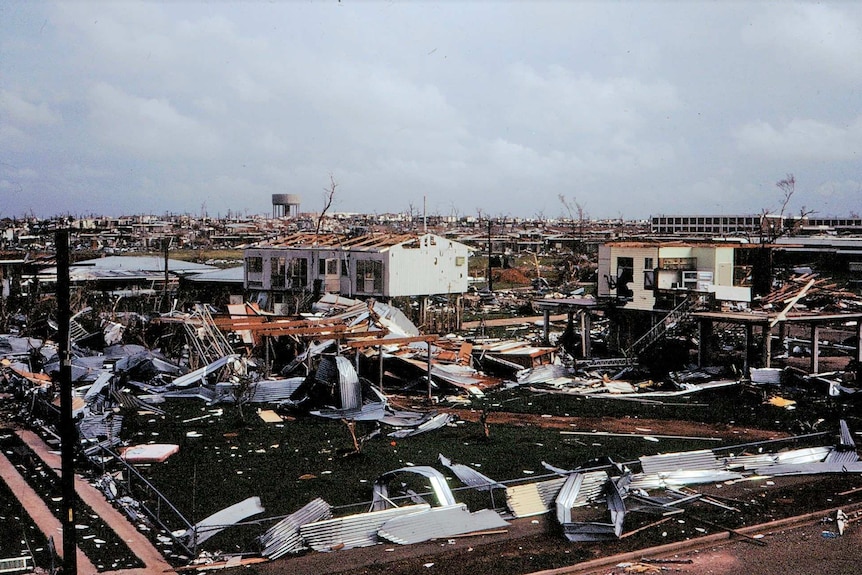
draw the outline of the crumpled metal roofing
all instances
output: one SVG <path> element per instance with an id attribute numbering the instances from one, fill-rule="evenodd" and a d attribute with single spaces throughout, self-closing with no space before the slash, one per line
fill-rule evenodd
<path id="1" fill-rule="evenodd" d="M 567 478 L 559 477 L 550 480 L 520 484 L 506 487 L 506 494 L 507 506 L 514 516 L 519 518 L 548 513 Z"/>
<path id="2" fill-rule="evenodd" d="M 309 547 L 317 551 L 327 552 L 342 549 L 370 546 L 379 543 L 378 532 L 387 521 L 400 516 L 413 514 L 429 510 L 430 506 L 427 503 L 393 508 L 312 522 L 300 526 L 300 535 Z"/>
<path id="3" fill-rule="evenodd" d="M 441 454 L 437 454 L 441 464 L 450 469 L 463 483 L 480 491 L 489 491 L 493 488 L 500 488 L 505 489 L 504 485 L 484 475 L 468 465 L 451 463 L 451 460 Z"/>
<path id="4" fill-rule="evenodd" d="M 262 546 L 261 555 L 272 560 L 289 553 L 297 553 L 307 548 L 300 534 L 301 525 L 332 518 L 330 505 L 320 498 L 316 498 L 294 513 L 286 517 L 267 530 L 259 539 Z"/>
<path id="5" fill-rule="evenodd" d="M 258 496 L 253 496 L 217 512 L 198 522 L 184 533 L 184 537 L 192 544 L 198 545 L 226 528 L 251 516 L 265 511 Z"/>
<path id="6" fill-rule="evenodd" d="M 740 479 L 744 476 L 740 473 L 717 469 L 708 469 L 704 470 L 690 469 L 647 474 L 636 474 L 632 476 L 631 488 L 645 490 L 708 483 L 716 483 Z"/>
<path id="7" fill-rule="evenodd" d="M 394 518 L 384 523 L 378 531 L 380 537 L 401 545 L 413 544 L 436 538 L 449 537 L 473 532 L 504 528 L 510 525 L 495 512 L 489 509 L 485 509 L 471 513 L 463 503 L 453 506 L 432 508 L 426 511 Z"/>
<path id="8" fill-rule="evenodd" d="M 373 492 L 373 500 L 372 507 L 375 511 L 388 508 L 393 505 L 389 496 L 388 484 L 397 474 L 407 473 L 419 475 L 427 479 L 436 498 L 439 506 L 448 506 L 457 504 L 442 472 L 430 466 L 412 466 L 397 469 L 381 474 L 375 481 Z"/>
<path id="9" fill-rule="evenodd" d="M 110 372 L 102 372 L 88 390 L 84 396 L 84 400 L 89 403 L 92 402 L 111 381 L 114 375 Z"/>
<path id="10" fill-rule="evenodd" d="M 721 469 L 724 465 L 711 450 L 697 450 L 692 451 L 643 456 L 639 458 L 643 473 L 648 474 L 671 471 L 696 469 L 697 470 Z"/>
<path id="11" fill-rule="evenodd" d="M 447 413 L 438 413 L 425 420 L 417 426 L 412 428 L 397 430 L 388 434 L 389 437 L 398 438 L 402 438 L 416 435 L 441 428 L 446 425 L 454 419 L 454 415 Z"/>
<path id="12" fill-rule="evenodd" d="M 755 470 L 757 474 L 775 476 L 798 475 L 829 473 L 862 473 L 862 462 L 857 461 L 855 462 L 825 462 L 802 464 L 781 464 Z"/>
<path id="13" fill-rule="evenodd" d="M 301 376 L 295 378 L 268 380 L 261 380 L 251 384 L 249 394 L 246 400 L 249 403 L 277 403 L 289 399 L 292 394 L 297 390 L 304 380 Z M 235 396 L 233 392 L 234 384 L 227 382 L 221 382 L 216 384 L 215 388 L 216 394 L 220 401 L 227 402 L 235 402 Z"/>
<path id="14" fill-rule="evenodd" d="M 317 381 L 328 386 L 337 385 L 341 401 L 340 409 L 347 410 L 359 410 L 362 405 L 362 391 L 358 375 L 350 360 L 345 357 L 339 356 L 326 356 L 322 358 L 316 372 L 315 377 Z"/>
<path id="15" fill-rule="evenodd" d="M 231 362 L 239 358 L 239 354 L 230 354 L 221 357 L 209 364 L 205 366 L 174 379 L 171 384 L 174 387 L 187 387 L 195 383 L 206 383 L 206 377 L 222 368 Z"/>
<path id="16" fill-rule="evenodd" d="M 197 398 L 202 399 L 208 403 L 213 403 L 218 400 L 218 395 L 215 390 L 207 387 L 198 386 L 183 389 L 171 390 L 160 393 L 159 395 L 166 398 Z"/>
<path id="17" fill-rule="evenodd" d="M 573 473 L 567 477 L 556 498 L 555 503 L 559 522 L 563 524 L 572 522 L 571 509 L 577 506 L 584 506 L 600 498 L 603 494 L 609 479 L 607 472 L 603 471 L 594 471 L 596 472 Z"/>
<path id="18" fill-rule="evenodd" d="M 122 428 L 123 416 L 112 411 L 102 414 L 87 414 L 78 422 L 77 427 L 82 438 L 92 440 L 102 437 L 111 438 L 118 438 Z"/>
<path id="19" fill-rule="evenodd" d="M 626 511 L 623 497 L 630 480 L 630 475 L 613 478 L 605 482 L 606 501 L 611 518 L 611 523 L 589 522 L 563 522 L 564 533 L 568 540 L 575 542 L 590 541 L 600 541 L 619 538 L 622 533 Z"/>

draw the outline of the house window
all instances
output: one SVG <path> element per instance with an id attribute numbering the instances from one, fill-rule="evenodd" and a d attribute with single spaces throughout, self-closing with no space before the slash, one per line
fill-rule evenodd
<path id="1" fill-rule="evenodd" d="M 650 257 L 646 257 L 644 260 L 644 269 L 643 274 L 644 278 L 643 287 L 646 290 L 655 290 L 655 279 L 654 258 Z"/>
<path id="2" fill-rule="evenodd" d="M 326 275 L 331 276 L 339 274 L 339 259 L 328 258 L 330 259 L 320 259 L 318 265 L 318 275 L 322 276 Z"/>
<path id="3" fill-rule="evenodd" d="M 246 259 L 246 268 L 248 273 L 263 273 L 263 257 L 250 257 Z"/>
<path id="4" fill-rule="evenodd" d="M 630 257 L 617 257 L 617 278 L 616 283 L 618 296 L 626 298 L 632 298 L 633 292 L 629 286 L 634 280 L 634 258 Z"/>
<path id="5" fill-rule="evenodd" d="M 270 259 L 270 284 L 272 288 L 285 288 L 286 258 L 284 257 L 276 257 Z"/>
<path id="6" fill-rule="evenodd" d="M 294 289 L 300 289 L 305 288 L 308 284 L 308 260 L 305 258 L 298 258 L 290 260 L 289 267 L 290 287 Z"/>
<path id="7" fill-rule="evenodd" d="M 381 293 L 383 290 L 383 266 L 382 262 L 373 260 L 357 260 L 356 265 L 356 291 L 362 293 Z"/>

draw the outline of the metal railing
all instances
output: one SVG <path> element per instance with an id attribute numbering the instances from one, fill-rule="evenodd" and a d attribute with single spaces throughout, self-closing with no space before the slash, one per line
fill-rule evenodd
<path id="1" fill-rule="evenodd" d="M 690 297 L 686 297 L 662 319 L 624 351 L 625 357 L 636 357 L 660 339 L 683 324 L 691 314 L 693 306 L 693 302 Z"/>

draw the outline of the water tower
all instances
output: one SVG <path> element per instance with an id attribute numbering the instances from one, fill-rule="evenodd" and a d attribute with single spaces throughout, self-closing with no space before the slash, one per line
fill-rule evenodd
<path id="1" fill-rule="evenodd" d="M 294 194 L 272 194 L 272 203 L 273 209 L 272 216 L 274 219 L 288 216 L 289 217 L 296 217 L 298 214 L 301 201 L 300 195 Z"/>

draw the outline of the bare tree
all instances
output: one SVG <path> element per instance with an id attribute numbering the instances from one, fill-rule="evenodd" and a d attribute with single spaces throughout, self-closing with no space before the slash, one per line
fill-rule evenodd
<path id="1" fill-rule="evenodd" d="M 789 216 L 788 207 L 795 192 L 795 177 L 792 173 L 788 173 L 785 178 L 780 180 L 775 184 L 782 194 L 780 209 L 777 214 L 769 214 L 767 209 L 762 210 L 761 219 L 761 240 L 765 239 L 772 242 L 785 235 L 791 234 L 797 231 L 807 217 L 815 212 L 802 206 L 797 219 L 789 225 L 784 220 Z"/>
<path id="2" fill-rule="evenodd" d="M 318 217 L 315 233 L 315 239 L 319 236 L 320 230 L 326 213 L 333 203 L 336 190 L 338 184 L 336 182 L 332 174 L 330 174 L 330 185 L 328 188 L 324 188 L 324 206 Z"/>

